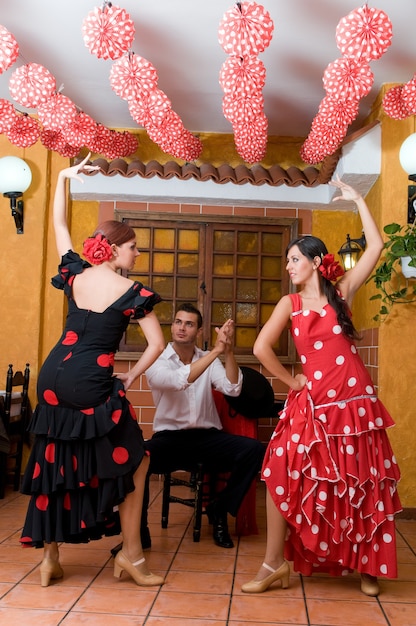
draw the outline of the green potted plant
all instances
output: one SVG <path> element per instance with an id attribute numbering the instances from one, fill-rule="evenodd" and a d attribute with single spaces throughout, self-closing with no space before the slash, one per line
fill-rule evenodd
<path id="1" fill-rule="evenodd" d="M 406 304 L 416 301 L 416 220 L 411 224 L 403 226 L 396 223 L 387 224 L 383 229 L 388 238 L 384 245 L 384 253 L 381 262 L 367 282 L 372 280 L 380 293 L 373 296 L 369 300 L 380 300 L 380 309 L 378 313 L 373 319 L 377 321 L 385 319 L 395 304 Z"/>

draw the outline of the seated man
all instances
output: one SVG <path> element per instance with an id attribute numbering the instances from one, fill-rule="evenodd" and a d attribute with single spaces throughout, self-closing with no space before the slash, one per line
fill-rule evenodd
<path id="1" fill-rule="evenodd" d="M 244 497 L 261 467 L 265 449 L 257 439 L 224 433 L 213 397 L 212 388 L 230 396 L 238 396 L 241 390 L 242 376 L 233 352 L 234 322 L 229 320 L 218 330 L 214 347 L 209 351 L 203 351 L 196 346 L 196 342 L 202 331 L 202 318 L 199 310 L 187 302 L 178 308 L 171 329 L 172 339 L 158 359 L 145 373 L 155 401 L 154 435 L 145 443 L 150 455 L 149 477 L 151 473 L 161 474 L 192 466 L 202 461 L 207 473 L 230 472 L 225 487 L 207 507 L 207 512 L 213 524 L 213 537 L 216 544 L 225 548 L 233 548 L 233 543 L 228 531 L 227 512 L 235 516 Z M 147 525 L 147 505 L 146 496 L 143 504 L 142 535 L 145 544 L 150 545 L 150 537 Z M 219 358 L 221 354 L 224 358 L 224 366 Z"/>

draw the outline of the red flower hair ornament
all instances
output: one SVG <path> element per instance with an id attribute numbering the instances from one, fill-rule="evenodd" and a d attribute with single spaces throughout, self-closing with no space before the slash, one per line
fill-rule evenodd
<path id="1" fill-rule="evenodd" d="M 87 260 L 89 262 L 94 265 L 99 265 L 106 261 L 108 261 L 112 258 L 113 254 L 111 247 L 107 239 L 100 233 L 94 237 L 90 237 L 84 241 L 83 248 L 83 255 Z"/>
<path id="2" fill-rule="evenodd" d="M 323 277 L 331 282 L 335 282 L 338 278 L 344 275 L 345 273 L 338 261 L 334 261 L 334 254 L 326 254 L 322 259 L 321 264 L 318 269 L 319 269 Z"/>

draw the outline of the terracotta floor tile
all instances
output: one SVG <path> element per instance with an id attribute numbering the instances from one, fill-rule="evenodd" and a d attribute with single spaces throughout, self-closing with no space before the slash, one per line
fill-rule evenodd
<path id="1" fill-rule="evenodd" d="M 64 575 L 62 579 L 57 579 L 54 585 L 59 584 L 65 586 L 87 588 L 100 572 L 102 568 L 96 567 L 92 567 L 84 565 L 64 565 Z M 25 579 L 25 583 L 40 585 L 40 576 L 39 567 L 36 567 Z"/>
<path id="2" fill-rule="evenodd" d="M 215 572 L 199 572 L 196 577 L 195 572 L 177 571 L 171 571 L 168 576 L 164 587 L 162 591 L 192 593 L 206 593 L 222 595 L 226 594 L 230 595 L 232 590 L 233 578 L 232 573 L 226 574 Z"/>
<path id="3" fill-rule="evenodd" d="M 179 570 L 212 572 L 213 571 L 228 573 L 234 571 L 234 558 L 232 554 L 223 555 L 225 551 L 224 549 L 218 554 L 210 554 L 208 558 L 203 558 L 199 554 L 197 558 L 191 553 L 180 553 L 175 556 L 172 565 L 172 570 Z M 227 554 L 231 551 L 227 550 Z"/>
<path id="4" fill-rule="evenodd" d="M 382 593 L 380 596 L 381 603 L 388 602 L 407 602 L 415 604 L 415 617 L 416 615 L 416 586 L 415 582 L 404 582 L 399 580 L 395 581 L 381 580 L 380 585 Z M 415 625 L 416 623 L 416 616 L 415 618 Z"/>
<path id="5" fill-rule="evenodd" d="M 362 593 L 360 589 L 360 581 L 358 576 L 354 576 L 327 578 L 316 576 L 310 577 L 303 577 L 303 582 L 305 594 L 307 598 L 320 599 L 328 599 L 341 602 L 350 600 L 359 602 L 360 601 L 375 602 L 374 598 L 370 598 Z M 382 588 L 383 581 L 379 584 Z"/>
<path id="6" fill-rule="evenodd" d="M 163 589 L 158 596 L 152 609 L 152 616 L 161 617 L 190 618 L 195 619 L 200 618 L 205 619 L 222 620 L 226 620 L 227 616 L 230 599 L 229 595 L 224 595 L 216 596 L 214 602 L 212 594 L 192 593 L 181 593 L 165 591 Z"/>
<path id="7" fill-rule="evenodd" d="M 24 579 L 28 574 L 28 573 L 36 568 L 35 563 L 29 566 L 25 563 L 0 562 L 0 582 L 7 582 L 16 583 Z"/>
<path id="8" fill-rule="evenodd" d="M 154 588 L 157 590 L 149 590 L 135 585 L 134 588 L 129 588 L 121 583 L 118 585 L 114 585 L 113 589 L 96 587 L 87 589 L 73 608 L 73 612 L 99 613 L 112 614 L 116 613 L 122 615 L 145 616 L 158 593 L 158 588 Z"/>
<path id="9" fill-rule="evenodd" d="M 146 622 L 146 626 L 227 626 L 229 622 L 225 620 L 207 620 L 199 618 L 194 619 L 190 618 L 160 617 L 150 617 Z"/>
<path id="10" fill-rule="evenodd" d="M 230 617 L 230 621 L 257 622 L 263 622 L 275 624 L 289 623 L 292 624 L 306 624 L 308 623 L 303 599 L 299 599 L 287 596 L 279 596 L 278 601 L 276 595 L 268 594 L 255 595 L 247 594 L 243 594 L 238 596 L 233 597 L 231 606 Z"/>
<path id="11" fill-rule="evenodd" d="M 411 563 L 416 564 L 416 553 L 409 548 L 407 547 L 405 548 L 398 548 L 397 551 L 397 559 L 399 564 L 408 563 L 413 564 Z"/>
<path id="12" fill-rule="evenodd" d="M 414 626 L 416 622 L 416 614 L 415 605 L 407 603 L 385 604 L 383 602 L 383 608 L 389 621 L 390 626 Z"/>
<path id="13" fill-rule="evenodd" d="M 9 626 L 28 626 L 31 624 L 35 624 L 43 626 L 57 626 L 61 624 L 66 612 L 58 611 L 54 611 L 27 609 L 9 608 L 5 609 L 0 607 L 0 623 Z"/>
<path id="14" fill-rule="evenodd" d="M 145 622 L 146 616 L 112 614 L 92 613 L 84 613 L 73 611 L 61 622 L 62 626 L 131 626 L 142 626 Z"/>
<path id="15" fill-rule="evenodd" d="M 52 607 L 56 610 L 69 610 L 71 607 L 83 593 L 83 589 L 78 587 L 70 587 L 57 583 L 44 588 L 39 585 L 34 585 L 21 583 L 10 591 L 7 595 L 2 598 L 0 604 L 1 608 L 11 607 L 15 608 L 40 609 L 48 610 Z"/>
<path id="16" fill-rule="evenodd" d="M 349 600 L 344 601 L 311 599 L 307 600 L 308 613 L 311 626 L 319 626 L 323 625 L 328 626 L 361 626 L 365 625 L 378 626 L 387 626 L 388 624 L 377 601 L 373 597 L 372 602 L 356 602 Z"/>

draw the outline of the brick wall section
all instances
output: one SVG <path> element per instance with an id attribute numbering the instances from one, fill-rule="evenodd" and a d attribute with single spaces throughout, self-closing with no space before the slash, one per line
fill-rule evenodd
<path id="1" fill-rule="evenodd" d="M 299 235 L 311 234 L 312 214 L 311 210 L 291 208 L 286 209 L 256 206 L 240 206 L 169 203 L 143 202 L 107 201 L 100 203 L 99 220 L 113 219 L 115 210 L 143 212 L 165 212 L 194 215 L 226 215 L 242 217 L 246 216 L 269 217 L 277 218 L 290 217 L 299 219 Z M 150 438 L 152 434 L 152 425 L 155 411 L 152 396 L 147 384 L 146 377 L 143 376 L 136 380 L 132 387 L 128 392 L 128 398 L 134 407 L 145 438 Z M 362 332 L 363 339 L 359 344 L 359 352 L 369 370 L 373 382 L 377 387 L 378 339 L 378 329 L 371 329 Z M 276 418 L 261 418 L 258 422 L 258 438 L 264 442 L 268 442 L 276 424 Z M 258 368 L 270 381 L 274 390 L 276 401 L 284 401 L 288 389 L 276 379 L 271 377 L 270 373 L 259 366 Z M 120 355 L 115 364 L 115 373 L 126 371 L 136 363 L 124 355 Z M 289 366 L 293 375 L 301 371 L 300 363 Z"/>

